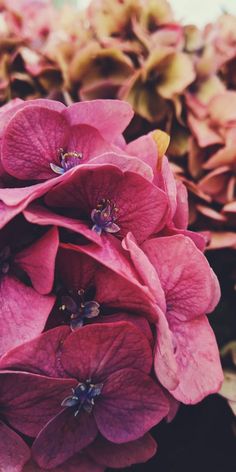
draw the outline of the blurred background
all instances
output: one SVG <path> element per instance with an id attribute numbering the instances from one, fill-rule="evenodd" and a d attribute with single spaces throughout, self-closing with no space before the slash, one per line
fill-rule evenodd
<path id="1" fill-rule="evenodd" d="M 170 0 L 170 3 L 175 13 L 177 20 L 189 23 L 193 23 L 199 26 L 202 26 L 211 21 L 214 21 L 221 13 L 225 11 L 229 13 L 236 14 L 236 0 L 205 0 L 204 3 L 197 0 Z M 76 5 L 80 9 L 86 8 L 91 0 L 54 0 L 56 5 L 60 6 L 64 4 L 71 4 Z"/>

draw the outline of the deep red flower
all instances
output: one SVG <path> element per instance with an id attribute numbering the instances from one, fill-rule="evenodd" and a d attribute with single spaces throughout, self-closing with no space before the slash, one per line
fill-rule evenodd
<path id="1" fill-rule="evenodd" d="M 41 467 L 54 467 L 64 462 L 94 441 L 99 431 L 106 439 L 116 444 L 121 444 L 139 439 L 168 413 L 168 403 L 161 389 L 149 376 L 152 364 L 152 353 L 149 343 L 144 335 L 130 323 L 119 322 L 100 325 L 96 324 L 88 326 L 71 334 L 68 327 L 51 330 L 21 347 L 12 351 L 5 359 L 8 367 L 17 363 L 18 367 L 36 373 L 14 372 L 1 372 L 0 394 L 1 398 L 1 411 L 10 424 L 25 434 L 37 436 L 32 449 L 34 458 Z M 17 398 L 14 394 L 17 381 Z M 5 366 L 3 357 L 1 367 Z"/>

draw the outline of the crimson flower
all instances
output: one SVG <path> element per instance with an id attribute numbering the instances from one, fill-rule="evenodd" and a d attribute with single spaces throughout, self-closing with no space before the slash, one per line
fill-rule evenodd
<path id="1" fill-rule="evenodd" d="M 32 449 L 33 457 L 41 467 L 51 468 L 61 464 L 93 442 L 99 433 L 106 439 L 116 444 L 121 444 L 139 439 L 163 418 L 168 414 L 169 404 L 161 389 L 149 375 L 152 365 L 152 354 L 149 342 L 135 326 L 126 322 L 95 324 L 85 327 L 70 334 L 70 329 L 66 327 L 50 330 L 39 337 L 9 352 L 1 361 L 1 368 L 17 368 L 25 372 L 1 371 L 0 395 L 1 399 L 1 413 L 9 424 L 23 433 L 36 437 Z M 17 396 L 14 394 L 17 381 Z"/>

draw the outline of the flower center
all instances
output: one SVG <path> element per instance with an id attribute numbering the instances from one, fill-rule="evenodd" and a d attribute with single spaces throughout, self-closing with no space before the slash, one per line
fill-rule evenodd
<path id="1" fill-rule="evenodd" d="M 85 320 L 88 319 L 93 318 L 98 316 L 100 312 L 100 306 L 98 302 L 94 300 L 89 301 L 85 301 L 85 291 L 82 289 L 80 289 L 75 296 L 61 296 L 62 303 L 59 309 L 65 312 L 70 318 L 70 326 L 72 330 L 74 330 L 84 325 Z"/>
<path id="2" fill-rule="evenodd" d="M 91 218 L 94 224 L 92 228 L 95 232 L 101 235 L 102 231 L 110 233 L 116 233 L 120 231 L 120 227 L 115 223 L 118 217 L 118 209 L 114 203 L 108 199 L 103 199 L 98 203 L 96 208 L 92 210 L 91 214 Z"/>
<path id="3" fill-rule="evenodd" d="M 75 411 L 73 416 L 77 416 L 82 409 L 86 411 L 87 413 L 91 413 L 95 402 L 95 398 L 100 395 L 103 387 L 102 383 L 95 384 L 91 383 L 90 379 L 85 381 L 87 382 L 79 383 L 75 389 L 72 389 L 72 395 L 65 398 L 61 404 L 61 406 L 74 408 Z"/>
<path id="4" fill-rule="evenodd" d="M 10 248 L 9 246 L 5 246 L 0 252 L 0 277 L 4 276 L 5 275 L 9 272 L 10 268 L 10 261 L 11 253 Z"/>
<path id="5" fill-rule="evenodd" d="M 73 151 L 65 152 L 61 147 L 58 152 L 61 166 L 58 166 L 53 163 L 50 163 L 50 166 L 53 171 L 58 174 L 63 174 L 67 171 L 74 167 L 75 167 L 81 163 L 81 158 L 82 160 L 83 156 L 81 152 Z"/>

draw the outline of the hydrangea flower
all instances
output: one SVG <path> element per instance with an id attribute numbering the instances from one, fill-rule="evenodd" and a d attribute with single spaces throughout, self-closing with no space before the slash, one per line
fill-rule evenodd
<path id="1" fill-rule="evenodd" d="M 205 314 L 211 312 L 218 302 L 220 294 L 218 282 L 204 255 L 199 251 L 189 238 L 179 235 L 148 240 L 143 244 L 141 250 L 132 239 L 129 234 L 124 241 L 124 245 L 130 252 L 131 257 L 137 269 L 153 295 L 153 310 L 157 310 L 159 319 L 156 325 L 156 340 L 154 365 L 156 374 L 160 381 L 171 393 L 178 400 L 184 403 L 196 403 L 210 393 L 218 391 L 222 382 L 222 372 L 216 340 Z"/>
<path id="2" fill-rule="evenodd" d="M 70 328 L 56 328 L 47 332 L 40 337 L 9 353 L 1 362 L 1 367 L 15 368 L 27 370 L 30 372 L 1 371 L 1 384 L 0 391 L 2 410 L 8 422 L 23 433 L 36 437 L 32 449 L 33 457 L 41 467 L 51 468 L 61 464 L 93 442 L 99 433 L 108 440 L 116 444 L 121 444 L 139 439 L 152 427 L 167 415 L 170 406 L 161 389 L 149 375 L 152 365 L 152 352 L 146 337 L 129 322 L 113 323 L 87 326 L 70 334 Z M 18 394 L 16 398 L 12 388 L 17 380 Z M 23 420 L 27 414 L 27 423 Z M 25 391 L 26 382 L 28 387 Z"/>

